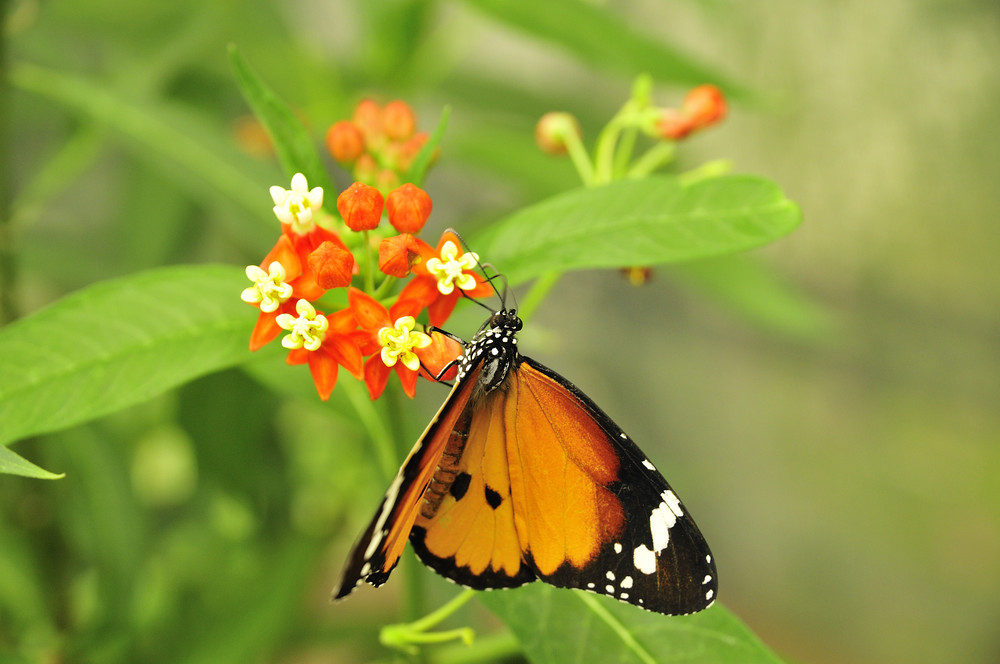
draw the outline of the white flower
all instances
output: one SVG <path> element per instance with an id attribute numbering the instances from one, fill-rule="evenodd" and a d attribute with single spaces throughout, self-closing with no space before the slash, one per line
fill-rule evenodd
<path id="1" fill-rule="evenodd" d="M 291 297 L 293 289 L 291 285 L 285 282 L 286 273 L 282 265 L 277 260 L 270 263 L 268 272 L 255 265 L 248 265 L 245 271 L 248 278 L 253 281 L 254 285 L 242 291 L 241 298 L 244 302 L 259 305 L 260 310 L 267 313 L 274 312 L 283 303 Z"/>
<path id="2" fill-rule="evenodd" d="M 290 224 L 295 232 L 302 234 L 306 233 L 314 228 L 313 211 L 322 207 L 323 199 L 323 191 L 321 187 L 316 187 L 310 190 L 305 176 L 301 173 L 296 173 L 291 180 L 291 190 L 286 190 L 279 186 L 272 186 L 269 191 L 275 204 L 273 210 L 277 217 L 282 223 Z"/>
<path id="3" fill-rule="evenodd" d="M 472 274 L 464 273 L 464 270 L 472 270 L 477 266 L 478 256 L 472 252 L 464 253 L 461 257 L 457 257 L 458 248 L 454 242 L 449 240 L 444 243 L 440 252 L 441 258 L 433 257 L 427 260 L 426 265 L 427 270 L 437 279 L 437 288 L 441 294 L 446 295 L 452 293 L 456 285 L 463 290 L 473 290 L 478 284 Z"/>
<path id="4" fill-rule="evenodd" d="M 296 304 L 297 317 L 290 314 L 280 314 L 275 318 L 278 325 L 291 333 L 281 340 L 282 346 L 291 350 L 301 348 L 311 351 L 317 350 L 321 345 L 329 326 L 328 319 L 317 311 L 309 302 L 303 299 L 299 299 Z"/>

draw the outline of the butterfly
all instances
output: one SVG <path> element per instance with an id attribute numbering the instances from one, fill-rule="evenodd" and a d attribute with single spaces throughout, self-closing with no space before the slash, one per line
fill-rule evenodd
<path id="1" fill-rule="evenodd" d="M 709 607 L 716 598 L 718 578 L 711 552 L 693 519 L 664 478 L 633 441 L 589 397 L 561 375 L 518 352 L 516 335 L 523 325 L 515 310 L 502 303 L 463 349 L 452 390 L 399 469 L 373 519 L 351 551 L 334 598 L 347 597 L 363 580 L 376 587 L 385 583 L 409 540 L 421 562 L 446 578 L 472 589 L 512 588 L 539 579 L 555 586 L 587 590 L 663 614 L 687 614 Z"/>

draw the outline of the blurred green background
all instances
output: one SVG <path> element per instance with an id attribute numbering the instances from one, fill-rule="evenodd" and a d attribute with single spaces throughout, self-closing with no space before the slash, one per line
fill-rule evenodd
<path id="1" fill-rule="evenodd" d="M 682 53 L 736 93 L 727 122 L 681 146 L 681 169 L 719 158 L 778 182 L 803 209 L 805 222 L 792 236 L 748 257 L 770 269 L 762 274 L 740 257 L 657 271 L 651 284 L 636 289 L 612 272 L 564 277 L 523 336 L 521 348 L 575 381 L 637 439 L 696 513 L 722 574 L 721 600 L 782 655 L 800 662 L 997 662 L 1000 656 L 1000 275 L 995 256 L 1000 248 L 1000 7 L 994 1 L 674 2 L 635 0 L 584 3 L 636 32 Z M 192 262 L 258 263 L 276 236 L 266 186 L 288 183 L 261 142 L 227 66 L 228 42 L 297 110 L 318 138 L 364 94 L 409 100 L 430 130 L 445 103 L 453 109 L 442 158 L 425 183 L 436 204 L 427 237 L 448 226 L 470 230 L 576 183 L 569 163 L 539 154 L 532 145 L 533 123 L 548 109 L 574 112 L 591 141 L 643 70 L 657 74 L 657 102 L 674 106 L 701 71 L 670 68 L 673 61 L 631 62 L 629 44 L 602 44 L 619 58 L 596 52 L 583 25 L 553 2 L 550 23 L 535 27 L 498 1 L 246 2 L 4 1 L 3 161 L 4 248 L 16 257 L 17 279 L 1 293 L 5 308 L 24 315 L 85 284 L 159 265 Z M 385 486 L 342 387 L 328 406 L 318 402 L 303 370 L 283 369 L 278 353 L 265 353 L 245 370 L 220 373 L 96 423 L 16 445 L 16 451 L 67 477 L 54 483 L 0 477 L 0 662 L 354 662 L 381 656 L 377 628 L 398 618 L 400 581 L 333 606 L 326 599 L 346 552 Z M 408 446 L 445 393 L 425 383 L 400 438 Z M 302 396 L 278 399 L 266 385 L 294 382 Z M 457 334 L 471 334 L 478 312 L 454 320 Z M 429 576 L 429 592 L 447 597 L 451 587 Z M 469 618 L 490 632 L 490 617 L 477 608 Z"/>

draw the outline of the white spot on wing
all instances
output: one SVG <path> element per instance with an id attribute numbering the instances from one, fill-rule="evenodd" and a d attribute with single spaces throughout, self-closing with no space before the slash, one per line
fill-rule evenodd
<path id="1" fill-rule="evenodd" d="M 703 585 L 710 583 L 712 579 L 712 576 L 710 575 L 706 575 L 702 583 L 703 583 Z"/>
<path id="2" fill-rule="evenodd" d="M 622 579 L 620 584 L 621 588 L 627 589 L 633 587 L 633 579 L 631 576 L 627 576 Z"/>
<path id="3" fill-rule="evenodd" d="M 610 581 L 614 581 L 615 580 L 615 576 L 614 572 L 610 571 L 609 570 L 606 574 L 606 578 Z"/>
<path id="4" fill-rule="evenodd" d="M 637 570 L 647 575 L 652 574 L 656 571 L 656 556 L 655 552 L 651 550 L 644 544 L 635 548 L 633 554 L 633 563 Z"/>
<path id="5" fill-rule="evenodd" d="M 613 546 L 614 550 L 616 554 L 620 554 L 622 552 L 623 548 L 621 543 L 617 542 L 615 542 Z"/>
<path id="6" fill-rule="evenodd" d="M 655 466 L 647 459 L 643 459 L 642 465 L 648 469 L 654 471 L 656 470 Z"/>
<path id="7" fill-rule="evenodd" d="M 606 585 L 605 588 L 605 592 L 610 595 L 613 595 L 615 590 L 613 586 L 611 585 Z"/>
<path id="8" fill-rule="evenodd" d="M 712 599 L 714 595 L 714 590 L 710 589 L 709 589 L 706 594 L 706 600 L 712 600 Z"/>

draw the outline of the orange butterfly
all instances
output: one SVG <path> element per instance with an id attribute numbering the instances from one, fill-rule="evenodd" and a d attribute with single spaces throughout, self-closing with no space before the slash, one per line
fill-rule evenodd
<path id="1" fill-rule="evenodd" d="M 664 614 L 684 614 L 701 610 L 713 604 L 717 591 L 717 575 L 710 549 L 682 503 L 646 456 L 598 406 L 561 375 L 518 353 L 516 335 L 523 325 L 515 310 L 503 307 L 482 326 L 459 359 L 455 386 L 397 473 L 372 521 L 351 552 L 334 598 L 344 598 L 364 580 L 376 587 L 386 582 L 409 539 L 422 562 L 450 580 L 474 589 L 509 588 L 539 579 L 556 586 L 588 590 Z"/>

